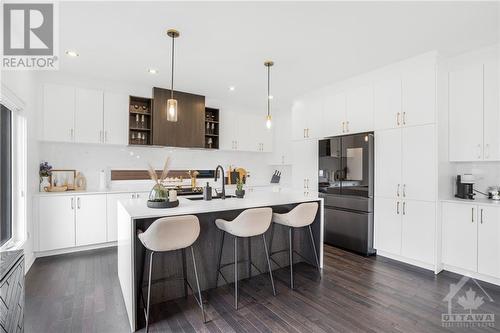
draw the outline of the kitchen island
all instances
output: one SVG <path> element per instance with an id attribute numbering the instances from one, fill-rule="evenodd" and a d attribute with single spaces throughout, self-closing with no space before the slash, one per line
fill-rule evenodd
<path id="1" fill-rule="evenodd" d="M 145 250 L 136 235 L 138 229 L 145 230 L 158 218 L 170 216 L 195 215 L 200 219 L 200 234 L 198 240 L 193 244 L 200 278 L 200 286 L 202 290 L 215 288 L 217 264 L 217 254 L 220 249 L 222 234 L 215 225 L 215 219 L 219 218 L 232 220 L 245 209 L 260 207 L 271 207 L 275 213 L 287 213 L 299 203 L 317 201 L 320 206 L 312 227 L 321 267 L 323 263 L 323 199 L 313 195 L 304 196 L 302 192 L 283 191 L 277 192 L 258 191 L 247 193 L 244 199 L 233 198 L 208 200 L 191 200 L 185 197 L 179 197 L 180 203 L 178 207 L 167 209 L 152 209 L 147 207 L 145 200 L 134 199 L 120 201 L 117 208 L 118 224 L 118 275 L 131 328 L 134 332 L 142 326 L 142 304 L 140 300 L 140 284 L 142 279 Z M 151 297 L 154 304 L 184 296 L 183 281 L 165 281 L 170 278 L 182 276 L 182 257 L 179 251 L 158 254 L 153 270 Z M 258 239 L 252 239 L 250 243 L 240 241 L 239 260 L 244 260 L 251 256 L 253 262 L 265 273 L 267 268 L 264 250 Z M 301 253 L 310 263 L 314 263 L 314 253 L 306 229 L 298 229 L 294 235 L 294 249 Z M 265 238 L 270 239 L 272 233 L 272 251 L 288 249 L 287 229 L 278 225 L 273 230 L 269 228 Z M 239 264 L 239 277 L 245 278 L 259 273 L 248 265 Z M 273 257 L 280 266 L 289 266 L 288 254 L 285 252 Z M 223 263 L 232 262 L 233 254 L 227 241 L 222 258 Z M 191 263 L 187 263 L 187 279 L 194 282 Z M 228 269 L 226 276 L 231 283 L 234 279 L 232 269 Z M 304 260 L 298 256 L 294 256 L 294 264 Z M 225 283 L 223 279 L 219 279 L 219 286 Z M 273 270 L 279 267 L 273 263 Z"/>

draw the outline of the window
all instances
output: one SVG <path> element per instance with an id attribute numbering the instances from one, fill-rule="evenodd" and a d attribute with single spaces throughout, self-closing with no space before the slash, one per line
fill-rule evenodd
<path id="1" fill-rule="evenodd" d="M 12 235 L 12 132 L 11 111 L 3 105 L 0 105 L 1 109 L 0 114 L 0 246 L 1 246 L 11 239 Z"/>

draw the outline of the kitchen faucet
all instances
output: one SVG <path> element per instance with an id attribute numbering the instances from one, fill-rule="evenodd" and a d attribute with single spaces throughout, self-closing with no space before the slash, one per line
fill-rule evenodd
<path id="1" fill-rule="evenodd" d="M 218 172 L 219 168 L 221 170 L 222 188 L 221 199 L 225 199 L 225 183 L 224 170 L 222 166 L 220 165 L 218 165 L 215 170 L 215 176 L 214 181 L 217 182 L 218 178 Z"/>

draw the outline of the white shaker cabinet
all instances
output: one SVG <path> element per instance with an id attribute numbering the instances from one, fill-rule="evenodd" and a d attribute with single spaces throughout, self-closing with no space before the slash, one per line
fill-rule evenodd
<path id="1" fill-rule="evenodd" d="M 75 141 L 79 143 L 103 143 L 103 92 L 99 90 L 77 88 L 75 96 Z"/>
<path id="2" fill-rule="evenodd" d="M 375 197 L 374 202 L 374 211 L 376 212 L 374 215 L 374 233 L 375 241 L 374 245 L 376 249 L 390 253 L 396 254 L 400 254 L 401 250 L 401 236 L 402 228 L 401 221 L 402 205 L 400 201 L 398 200 L 387 198 Z"/>
<path id="3" fill-rule="evenodd" d="M 221 150 L 236 150 L 238 141 L 238 115 L 234 112 L 229 112 L 222 110 L 220 112 L 220 127 L 219 138 L 220 146 L 219 146 Z"/>
<path id="4" fill-rule="evenodd" d="M 500 75 L 497 61 L 487 61 L 484 65 L 484 160 L 493 161 L 500 161 L 500 116 L 499 93 L 498 77 Z"/>
<path id="5" fill-rule="evenodd" d="M 106 242 L 106 194 L 100 194 L 98 195 L 86 195 L 75 197 L 76 203 L 75 227 L 76 231 L 76 246 L 88 245 L 102 243 Z"/>
<path id="6" fill-rule="evenodd" d="M 402 73 L 402 88 L 401 93 L 402 111 L 400 124 L 404 126 L 410 126 L 430 124 L 435 123 L 436 111 L 436 65 L 433 63 L 424 65 L 410 66 Z"/>
<path id="7" fill-rule="evenodd" d="M 478 242 L 477 235 L 477 208 L 475 205 L 456 203 L 444 202 L 442 212 L 443 220 L 443 263 L 456 267 L 462 268 L 471 271 L 477 271 L 477 265 Z"/>
<path id="8" fill-rule="evenodd" d="M 38 242 L 40 251 L 46 251 L 71 247 L 75 246 L 75 230 L 74 217 L 76 205 L 74 196 L 54 196 L 52 197 L 40 197 L 38 204 L 39 211 L 38 214 Z"/>
<path id="9" fill-rule="evenodd" d="M 298 190 L 303 190 L 305 194 L 313 193 L 318 191 L 318 140 L 304 140 L 302 141 L 297 141 L 293 142 L 293 168 L 292 172 L 293 176 L 293 187 Z"/>
<path id="10" fill-rule="evenodd" d="M 273 148 L 273 129 L 267 129 L 265 115 L 249 114 L 223 111 L 220 114 L 221 119 L 220 124 L 220 150 L 232 150 L 256 152 L 271 152 Z"/>
<path id="11" fill-rule="evenodd" d="M 296 100 L 292 108 L 292 136 L 294 140 L 301 140 L 321 137 L 323 129 L 323 109 L 324 97 L 322 92 L 318 92 L 313 94 L 310 94 L 299 100 Z"/>
<path id="12" fill-rule="evenodd" d="M 478 208 L 478 256 L 477 269 L 479 273 L 495 277 L 500 278 L 500 207 L 484 206 L 479 205 Z"/>
<path id="13" fill-rule="evenodd" d="M 346 94 L 346 115 L 345 132 L 350 134 L 364 132 L 373 130 L 373 89 L 372 85 L 364 85 L 348 90 Z"/>
<path id="14" fill-rule="evenodd" d="M 128 112 L 129 96 L 124 94 L 108 92 L 104 92 L 104 96 L 103 139 L 103 143 L 118 145 L 128 145 L 128 124 L 129 116 Z"/>
<path id="15" fill-rule="evenodd" d="M 323 115 L 322 136 L 323 137 L 335 136 L 344 134 L 346 131 L 346 94 L 343 92 L 338 93 L 326 94 L 324 101 Z"/>
<path id="16" fill-rule="evenodd" d="M 395 128 L 400 126 L 402 118 L 402 94 L 401 96 L 402 85 L 401 80 L 398 76 L 393 78 L 387 78 L 377 82 L 374 85 L 374 128 L 377 130 Z"/>
<path id="17" fill-rule="evenodd" d="M 450 161 L 477 161 L 483 159 L 483 64 L 477 64 L 455 70 L 449 72 L 449 157 Z"/>
<path id="18" fill-rule="evenodd" d="M 401 204 L 402 229 L 401 256 L 429 264 L 433 264 L 435 261 L 436 209 L 436 203 L 432 202 L 413 200 L 404 200 Z"/>
<path id="19" fill-rule="evenodd" d="M 270 160 L 270 165 L 290 165 L 292 162 L 292 153 L 291 120 L 291 114 L 280 113 L 273 117 L 273 127 L 274 129 L 272 135 L 274 136 L 273 145 L 273 153 Z"/>
<path id="20" fill-rule="evenodd" d="M 401 129 L 389 129 L 375 132 L 375 197 L 394 198 L 398 198 L 402 196 L 401 179 L 402 175 L 401 171 L 402 157 L 401 138 L 402 134 Z"/>
<path id="21" fill-rule="evenodd" d="M 75 88 L 66 86 L 48 84 L 43 86 L 43 97 L 42 138 L 47 141 L 66 142 L 74 142 L 75 126 Z"/>

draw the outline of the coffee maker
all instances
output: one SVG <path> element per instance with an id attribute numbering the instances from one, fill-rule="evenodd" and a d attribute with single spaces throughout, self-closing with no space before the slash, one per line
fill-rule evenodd
<path id="1" fill-rule="evenodd" d="M 474 181 L 473 176 L 469 174 L 464 174 L 463 176 L 461 175 L 457 175 L 456 180 L 456 188 L 457 186 L 455 197 L 463 199 L 475 200 L 474 199 L 475 194 L 473 189 Z"/>

